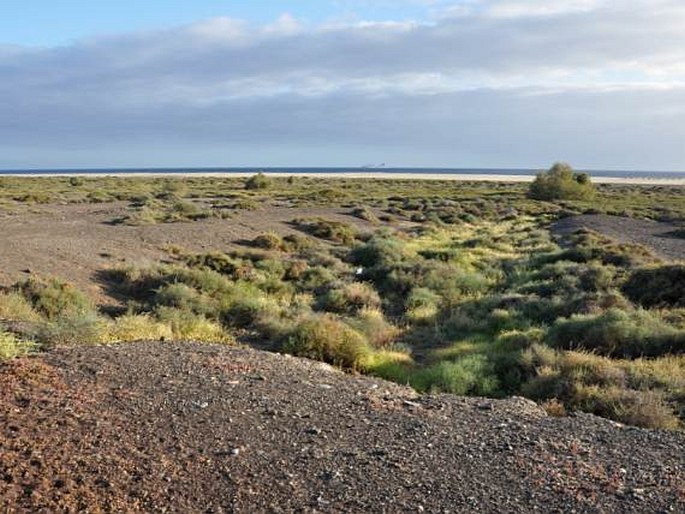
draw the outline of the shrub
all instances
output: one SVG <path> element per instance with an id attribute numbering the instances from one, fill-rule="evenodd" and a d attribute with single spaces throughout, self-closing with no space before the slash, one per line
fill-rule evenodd
<path id="1" fill-rule="evenodd" d="M 305 270 L 300 276 L 297 281 L 298 288 L 305 291 L 320 291 L 332 286 L 337 281 L 337 277 L 329 268 L 322 266 L 315 266 Z"/>
<path id="2" fill-rule="evenodd" d="M 420 371 L 410 379 L 413 386 L 422 391 L 432 391 L 447 392 L 459 395 L 468 395 L 489 396 L 498 395 L 499 382 L 492 365 L 484 355 L 469 355 L 454 362 L 442 361 L 432 366 Z"/>
<path id="3" fill-rule="evenodd" d="M 0 361 L 7 360 L 22 356 L 28 353 L 33 348 L 32 344 L 18 339 L 17 337 L 12 334 L 0 330 Z"/>
<path id="4" fill-rule="evenodd" d="M 379 223 L 379 218 L 375 214 L 369 207 L 365 206 L 361 206 L 354 208 L 352 212 L 353 216 L 354 216 L 369 222 L 375 224 Z"/>
<path id="5" fill-rule="evenodd" d="M 36 321 L 40 320 L 40 316 L 33 306 L 23 295 L 18 292 L 9 292 L 5 293 L 0 293 L 0 318 L 15 321 Z"/>
<path id="6" fill-rule="evenodd" d="M 212 343 L 223 343 L 232 342 L 232 338 L 228 335 L 220 325 L 209 320 L 206 317 L 183 310 L 166 307 L 162 307 L 156 310 L 158 319 L 162 322 L 169 324 L 174 339 L 185 341 L 196 341 Z"/>
<path id="7" fill-rule="evenodd" d="M 349 369 L 360 369 L 364 360 L 370 353 L 370 349 L 366 340 L 360 333 L 347 325 L 339 319 L 328 314 L 310 316 L 296 326 L 283 347 L 286 352 L 299 356 L 322 361 Z"/>
<path id="8" fill-rule="evenodd" d="M 117 318 L 106 326 L 101 335 L 102 342 L 123 342 L 146 341 L 160 340 L 162 341 L 172 339 L 173 333 L 171 326 L 165 323 L 161 323 L 148 314 L 127 314 Z"/>
<path id="9" fill-rule="evenodd" d="M 429 289 L 424 287 L 416 287 L 411 290 L 406 302 L 406 312 L 405 316 L 411 323 L 425 323 L 433 321 L 438 312 L 442 300 L 441 296 Z"/>
<path id="10" fill-rule="evenodd" d="M 210 299 L 204 296 L 195 289 L 183 283 L 172 283 L 161 287 L 157 292 L 154 299 L 155 304 L 165 306 L 171 307 L 202 314 L 207 314 L 215 309 L 210 304 Z"/>
<path id="11" fill-rule="evenodd" d="M 388 348 L 394 341 L 400 332 L 400 330 L 386 320 L 382 312 L 376 308 L 362 308 L 355 317 L 348 320 L 350 325 L 364 335 L 374 348 Z"/>
<path id="12" fill-rule="evenodd" d="M 617 357 L 659 356 L 664 354 L 685 352 L 685 332 L 670 326 L 646 311 L 627 312 L 616 309 L 611 309 L 598 316 L 576 316 L 569 319 L 559 320 L 552 326 L 548 334 L 547 341 L 552 346 L 567 349 L 582 349 L 596 351 L 603 355 Z"/>
<path id="13" fill-rule="evenodd" d="M 280 235 L 272 231 L 258 235 L 253 241 L 254 246 L 265 249 L 270 250 L 280 250 L 284 248 L 284 244 L 283 240 Z"/>
<path id="14" fill-rule="evenodd" d="M 585 200 L 591 198 L 594 194 L 594 188 L 591 183 L 588 175 L 583 173 L 576 173 L 568 164 L 562 163 L 555 163 L 548 171 L 539 173 L 529 188 L 528 197 L 539 200 Z"/>
<path id="15" fill-rule="evenodd" d="M 675 264 L 653 268 L 647 268 L 634 271 L 624 285 L 623 290 L 629 299 L 645 307 L 685 307 L 685 264 Z"/>
<path id="16" fill-rule="evenodd" d="M 245 189 L 252 190 L 259 190 L 268 189 L 271 185 L 273 181 L 261 172 L 248 178 L 245 182 Z"/>
<path id="17" fill-rule="evenodd" d="M 49 319 L 54 319 L 61 316 L 66 316 L 83 314 L 92 312 L 94 308 L 91 302 L 83 293 L 67 282 L 57 279 L 52 279 L 45 281 L 33 277 L 18 286 L 23 295 L 33 304 L 34 308 L 45 315 Z"/>
<path id="18" fill-rule="evenodd" d="M 358 311 L 365 308 L 376 309 L 380 308 L 381 300 L 379 294 L 374 288 L 365 283 L 354 282 L 356 283 L 347 284 L 339 288 L 328 291 L 321 300 L 321 307 L 325 310 L 332 312 L 340 313 L 353 314 Z"/>
<path id="19" fill-rule="evenodd" d="M 318 218 L 314 219 L 306 219 L 296 220 L 295 223 L 302 227 L 302 228 L 316 237 L 347 245 L 353 244 L 357 236 L 357 230 L 352 226 L 346 223 Z"/>
<path id="20" fill-rule="evenodd" d="M 67 311 L 41 324 L 36 335 L 37 340 L 41 343 L 51 345 L 74 344 L 90 344 L 100 342 L 104 325 L 104 321 L 93 311 Z"/>

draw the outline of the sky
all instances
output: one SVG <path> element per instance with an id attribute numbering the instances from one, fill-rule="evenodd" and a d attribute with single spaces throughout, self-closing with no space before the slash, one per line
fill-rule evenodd
<path id="1" fill-rule="evenodd" d="M 268 166 L 360 166 L 384 162 L 389 166 L 504 168 L 543 168 L 560 159 L 584 169 L 685 170 L 685 3 L 680 0 L 321 0 L 299 1 L 149 0 L 89 1 L 3 0 L 0 4 L 0 169 L 18 168 Z"/>

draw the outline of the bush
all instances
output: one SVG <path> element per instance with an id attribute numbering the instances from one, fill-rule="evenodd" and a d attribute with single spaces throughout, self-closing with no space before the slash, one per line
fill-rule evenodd
<path id="1" fill-rule="evenodd" d="M 93 311 L 84 311 L 80 312 L 72 311 L 68 311 L 59 315 L 40 325 L 36 338 L 41 343 L 51 345 L 74 344 L 91 344 L 100 342 L 104 325 L 104 321 Z"/>
<path id="2" fill-rule="evenodd" d="M 369 207 L 365 206 L 360 206 L 353 209 L 352 215 L 361 219 L 369 222 L 375 224 L 379 223 L 379 218 L 375 214 Z"/>
<path id="3" fill-rule="evenodd" d="M 73 285 L 58 279 L 52 279 L 45 281 L 32 277 L 18 286 L 23 295 L 33 304 L 34 308 L 43 314 L 49 319 L 55 319 L 62 316 L 68 316 L 89 313 L 93 311 L 94 307 L 90 300 L 80 291 L 76 289 Z"/>
<path id="4" fill-rule="evenodd" d="M 194 313 L 177 309 L 165 307 L 161 307 L 156 311 L 158 319 L 162 322 L 169 324 L 172 331 L 172 337 L 177 340 L 188 341 L 197 341 L 211 343 L 223 343 L 232 342 L 232 338 L 226 333 L 220 325 L 209 320 L 205 317 Z"/>
<path id="5" fill-rule="evenodd" d="M 654 268 L 639 269 L 633 272 L 624 285 L 623 290 L 629 299 L 645 307 L 685 307 L 685 265 L 676 264 Z"/>
<path id="6" fill-rule="evenodd" d="M 424 287 L 416 287 L 411 290 L 406 302 L 406 312 L 405 317 L 413 323 L 427 323 L 433 321 L 438 313 L 440 305 L 442 300 L 441 296 L 429 289 Z"/>
<path id="7" fill-rule="evenodd" d="M 346 223 L 318 218 L 315 219 L 304 219 L 296 220 L 295 223 L 302 227 L 302 228 L 316 237 L 347 245 L 353 244 L 357 236 L 357 230 L 352 226 Z"/>
<path id="8" fill-rule="evenodd" d="M 576 173 L 568 164 L 562 163 L 555 163 L 548 171 L 538 174 L 529 189 L 528 196 L 533 199 L 550 201 L 553 200 L 586 200 L 592 197 L 595 191 L 591 183 L 588 175 L 583 173 Z"/>
<path id="9" fill-rule="evenodd" d="M 336 289 L 330 290 L 321 300 L 321 306 L 324 310 L 344 314 L 353 314 L 360 310 L 365 308 L 372 309 L 378 309 L 381 303 L 381 299 L 377 291 L 369 285 L 365 283 L 355 282 Z"/>
<path id="10" fill-rule="evenodd" d="M 172 339 L 173 332 L 169 324 L 159 322 L 147 314 L 127 314 L 117 318 L 106 326 L 100 337 L 102 342 L 123 342 L 146 341 L 162 341 Z"/>
<path id="11" fill-rule="evenodd" d="M 348 369 L 360 369 L 370 353 L 369 345 L 363 336 L 357 331 L 353 329 L 337 318 L 327 314 L 311 316 L 297 325 L 284 345 L 283 350 L 294 355 L 322 361 Z"/>
<path id="12" fill-rule="evenodd" d="M 281 250 L 284 248 L 284 244 L 283 240 L 280 235 L 272 231 L 258 235 L 252 242 L 255 247 L 270 250 Z"/>
<path id="13" fill-rule="evenodd" d="M 252 190 L 259 190 L 268 189 L 271 185 L 273 181 L 261 172 L 252 176 L 246 180 L 245 185 L 245 189 Z"/>
<path id="14" fill-rule="evenodd" d="M 40 320 L 40 316 L 31 303 L 19 292 L 10 292 L 6 293 L 0 293 L 0 319 L 4 319 L 12 321 L 36 321 Z"/>
<path id="15" fill-rule="evenodd" d="M 646 311 L 627 312 L 616 309 L 611 309 L 598 316 L 578 316 L 558 321 L 551 327 L 546 341 L 552 346 L 567 349 L 581 349 L 595 351 L 605 356 L 633 358 L 643 356 L 653 357 L 671 353 L 685 353 L 685 332 L 670 326 Z"/>
<path id="16" fill-rule="evenodd" d="M 454 362 L 442 361 L 430 367 L 420 371 L 410 379 L 413 386 L 422 391 L 429 391 L 446 392 L 459 395 L 493 396 L 498 394 L 499 382 L 492 365 L 484 355 L 469 355 Z"/>
<path id="17" fill-rule="evenodd" d="M 30 343 L 22 341 L 12 334 L 0 330 L 0 361 L 7 360 L 22 356 L 28 353 L 34 346 Z"/>
<path id="18" fill-rule="evenodd" d="M 354 318 L 347 320 L 350 325 L 364 335 L 374 348 L 388 348 L 394 341 L 400 332 L 400 330 L 386 320 L 383 314 L 379 309 L 373 308 L 362 308 Z"/>

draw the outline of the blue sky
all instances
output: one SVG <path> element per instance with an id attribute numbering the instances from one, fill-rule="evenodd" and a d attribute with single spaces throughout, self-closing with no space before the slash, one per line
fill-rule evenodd
<path id="1" fill-rule="evenodd" d="M 563 159 L 579 168 L 610 169 L 685 170 L 685 4 L 680 0 L 455 0 L 217 1 L 122 0 L 118 2 L 6 0 L 0 3 L 0 168 L 251 166 L 356 166 L 384 162 L 391 166 L 542 168 Z"/>
<path id="2" fill-rule="evenodd" d="M 200 20 L 224 16 L 238 18 L 258 24 L 271 22 L 286 12 L 304 21 L 315 23 L 327 20 L 346 19 L 382 20 L 387 19 L 429 19 L 432 6 L 440 3 L 404 0 L 340 0 L 336 1 L 316 0 L 285 1 L 281 0 L 123 0 L 114 1 L 69 0 L 3 0 L 0 4 L 0 44 L 43 45 L 58 45 L 101 34 L 160 29 L 191 23 Z"/>

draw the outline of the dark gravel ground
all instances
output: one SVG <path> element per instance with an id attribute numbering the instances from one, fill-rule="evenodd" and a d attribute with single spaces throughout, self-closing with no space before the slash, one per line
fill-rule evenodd
<path id="1" fill-rule="evenodd" d="M 455 512 L 685 512 L 685 435 L 631 428 L 585 414 L 561 419 L 548 417 L 534 403 L 521 399 L 498 401 L 448 396 L 417 396 L 412 390 L 376 379 L 347 375 L 321 364 L 257 351 L 220 346 L 153 342 L 117 346 L 61 348 L 45 355 L 0 366 L 0 512 Z"/>
<path id="2" fill-rule="evenodd" d="M 623 217 L 603 215 L 580 215 L 562 219 L 554 224 L 552 228 L 552 232 L 562 237 L 582 228 L 590 229 L 623 243 L 639 244 L 646 247 L 659 257 L 669 260 L 685 260 L 685 238 L 682 231 L 685 227 L 677 224 L 647 220 L 641 220 Z"/>

